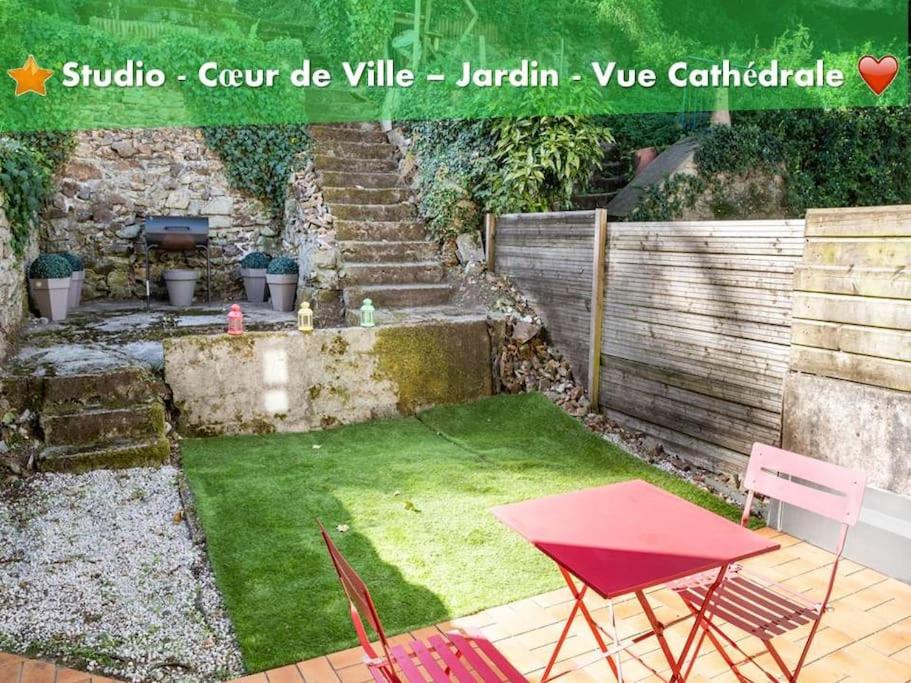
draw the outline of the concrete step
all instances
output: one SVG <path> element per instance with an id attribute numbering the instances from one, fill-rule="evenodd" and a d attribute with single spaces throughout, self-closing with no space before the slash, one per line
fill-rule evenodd
<path id="1" fill-rule="evenodd" d="M 388 204 L 335 204 L 331 206 L 331 211 L 336 220 L 356 220 L 373 222 L 378 221 L 384 222 L 395 221 L 413 221 L 416 217 L 415 207 L 410 203 Z"/>
<path id="2" fill-rule="evenodd" d="M 160 395 L 164 389 L 160 383 L 140 368 L 124 368 L 101 373 L 48 376 L 43 378 L 43 412 L 58 414 L 84 410 L 86 406 L 115 408 L 136 403 L 148 402 Z"/>
<path id="3" fill-rule="evenodd" d="M 95 408 L 76 413 L 56 414 L 41 413 L 40 421 L 45 437 L 45 443 L 49 446 L 79 446 L 102 445 L 106 443 L 121 440 L 139 440 L 162 437 L 165 433 L 165 413 L 163 404 L 156 401 L 123 408 Z"/>
<path id="4" fill-rule="evenodd" d="M 361 159 L 354 161 L 349 158 L 321 153 L 318 148 L 314 157 L 314 167 L 318 172 L 329 171 L 355 171 L 361 173 L 373 173 L 398 172 L 398 163 L 394 158 L 376 159 Z"/>
<path id="5" fill-rule="evenodd" d="M 434 261 L 424 262 L 394 263 L 377 263 L 363 264 L 347 263 L 342 274 L 342 281 L 345 286 L 362 285 L 407 284 L 419 283 L 424 284 L 441 282 L 444 274 L 441 263 Z"/>
<path id="6" fill-rule="evenodd" d="M 323 187 L 375 188 L 399 188 L 404 186 L 402 180 L 398 172 L 378 172 L 374 173 L 368 172 L 342 171 L 320 171 Z"/>
<path id="7" fill-rule="evenodd" d="M 340 187 L 324 186 L 323 191 L 324 199 L 333 205 L 346 204 L 389 205 L 401 203 L 409 198 L 410 192 L 403 188 L 359 188 L 347 186 Z"/>
<path id="8" fill-rule="evenodd" d="M 426 241 L 340 241 L 339 246 L 340 252 L 344 262 L 349 264 L 360 263 L 366 263 L 430 261 L 436 257 L 438 250 L 437 243 Z"/>
<path id="9" fill-rule="evenodd" d="M 45 448 L 38 457 L 38 466 L 41 471 L 60 472 L 83 472 L 95 469 L 110 469 L 161 465 L 170 459 L 170 444 L 167 438 L 161 437 L 147 440 L 130 441 L 126 440 L 117 441 L 98 446 L 80 447 L 57 446 Z"/>
<path id="10" fill-rule="evenodd" d="M 324 141 L 316 141 L 315 150 L 317 154 L 333 156 L 355 161 L 368 159 L 393 160 L 398 150 L 388 142 L 378 143 L 347 142 L 336 140 L 326 140 Z"/>
<path id="11" fill-rule="evenodd" d="M 439 306 L 448 304 L 451 296 L 451 287 L 447 284 L 409 284 L 407 285 L 379 285 L 348 287 L 343 291 L 343 298 L 348 310 L 352 310 L 360 307 L 364 298 L 370 298 L 375 306 L 382 308 L 412 308 L 430 306 Z"/>
<path id="12" fill-rule="evenodd" d="M 402 221 L 362 220 L 345 220 L 336 215 L 333 224 L 336 230 L 336 236 L 339 241 L 414 241 L 426 239 L 426 230 L 422 223 L 411 220 Z"/>
<path id="13" fill-rule="evenodd" d="M 414 324 L 434 322 L 463 322 L 487 319 L 487 309 L 483 306 L 465 308 L 465 305 L 441 304 L 440 305 L 412 308 L 381 308 L 375 311 L 374 317 L 376 325 L 391 325 Z M 345 322 L 350 326 L 359 326 L 361 321 L 359 308 L 346 310 L 346 317 Z"/>
<path id="14" fill-rule="evenodd" d="M 337 141 L 367 143 L 388 143 L 387 137 L 380 127 L 362 128 L 346 127 L 331 125 L 322 125 L 316 124 L 310 126 L 310 133 L 313 139 L 318 142 L 332 140 Z"/>

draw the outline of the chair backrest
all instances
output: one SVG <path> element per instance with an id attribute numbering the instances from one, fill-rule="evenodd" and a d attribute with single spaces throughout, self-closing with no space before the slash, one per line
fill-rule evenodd
<path id="1" fill-rule="evenodd" d="M 376 608 L 365 583 L 335 545 L 325 528 L 319 523 L 321 533 L 341 584 L 348 599 L 352 612 L 352 619 L 362 646 L 371 658 L 376 656 L 365 633 L 361 620 L 365 619 L 379 640 L 388 661 L 388 642 L 377 612 Z"/>
<path id="2" fill-rule="evenodd" d="M 755 492 L 828 518 L 847 526 L 853 526 L 857 523 L 861 509 L 867 476 L 861 471 L 844 467 L 760 443 L 754 443 L 743 485 L 751 494 Z"/>

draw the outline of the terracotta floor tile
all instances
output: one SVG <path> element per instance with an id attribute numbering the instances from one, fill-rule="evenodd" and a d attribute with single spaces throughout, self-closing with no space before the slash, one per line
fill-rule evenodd
<path id="1" fill-rule="evenodd" d="M 54 683 L 56 675 L 56 666 L 50 663 L 32 660 L 24 663 L 20 679 L 20 683 Z"/>
<path id="2" fill-rule="evenodd" d="M 91 674 L 70 669 L 58 668 L 56 676 L 56 683 L 88 683 L 91 679 Z"/>
<path id="3" fill-rule="evenodd" d="M 269 683 L 304 683 L 304 679 L 295 665 L 288 665 L 283 667 L 271 670 L 266 673 Z"/>
<path id="4" fill-rule="evenodd" d="M 265 673 L 256 673 L 251 675 L 240 678 L 233 681 L 230 683 L 268 683 L 268 679 Z"/>
<path id="5" fill-rule="evenodd" d="M 327 657 L 320 657 L 306 661 L 301 662 L 296 666 L 303 676 L 306 683 L 338 683 L 340 679 L 335 671 L 332 667 Z"/>
<path id="6" fill-rule="evenodd" d="M 11 663 L 0 665 L 0 683 L 19 683 L 21 673 L 23 666 L 23 661 Z"/>

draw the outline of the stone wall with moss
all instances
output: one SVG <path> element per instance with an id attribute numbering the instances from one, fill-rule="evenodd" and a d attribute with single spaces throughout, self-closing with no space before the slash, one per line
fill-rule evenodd
<path id="1" fill-rule="evenodd" d="M 37 252 L 36 240 L 32 240 L 23 256 L 17 256 L 12 250 L 12 235 L 10 225 L 3 208 L 4 200 L 0 194 L 0 362 L 4 359 L 24 319 L 27 305 L 27 283 L 25 271 L 27 265 L 35 256 Z"/>
<path id="2" fill-rule="evenodd" d="M 370 328 L 324 328 L 305 335 L 297 331 L 250 333 L 240 336 L 188 336 L 165 341 L 165 375 L 179 413 L 178 430 L 185 435 L 211 435 L 313 430 L 415 412 L 434 405 L 469 401 L 492 394 L 491 341 L 486 319 Z"/>
<path id="3" fill-rule="evenodd" d="M 171 214 L 209 217 L 212 232 L 213 296 L 224 299 L 239 294 L 242 288 L 237 262 L 247 252 L 258 248 L 280 252 L 282 226 L 261 201 L 231 188 L 221 159 L 207 146 L 199 129 L 180 129 L 99 130 L 78 132 L 74 151 L 56 180 L 57 188 L 46 214 L 42 246 L 50 251 L 69 250 L 82 256 L 86 264 L 85 298 L 126 299 L 145 296 L 143 252 L 138 238 L 145 216 Z M 151 273 L 154 296 L 165 297 L 161 273 L 167 267 L 192 267 L 204 275 L 205 260 L 201 256 L 163 255 L 153 252 Z"/>

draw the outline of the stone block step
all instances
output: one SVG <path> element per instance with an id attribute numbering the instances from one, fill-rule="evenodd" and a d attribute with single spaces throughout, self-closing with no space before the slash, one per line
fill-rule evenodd
<path id="1" fill-rule="evenodd" d="M 147 440 L 130 441 L 126 440 L 117 441 L 98 446 L 80 447 L 57 446 L 45 448 L 38 458 L 38 466 L 41 471 L 78 473 L 96 469 L 111 469 L 159 465 L 167 462 L 170 457 L 170 444 L 167 438 L 160 437 Z"/>
<path id="2" fill-rule="evenodd" d="M 339 241 L 414 241 L 426 239 L 426 231 L 424 226 L 421 222 L 413 221 L 385 221 L 363 220 L 348 220 L 342 219 L 336 215 L 333 225 L 336 230 L 336 236 Z"/>
<path id="3" fill-rule="evenodd" d="M 449 303 L 451 296 L 451 287 L 447 284 L 410 284 L 408 285 L 379 285 L 347 287 L 343 293 L 343 298 L 348 310 L 352 310 L 361 306 L 364 298 L 370 298 L 375 306 L 382 308 L 413 308 L 429 306 L 441 306 Z"/>
<path id="4" fill-rule="evenodd" d="M 315 150 L 318 154 L 343 158 L 353 161 L 369 159 L 393 160 L 398 150 L 388 142 L 380 143 L 347 142 L 335 140 L 326 140 L 324 141 L 316 141 Z"/>
<path id="5" fill-rule="evenodd" d="M 344 267 L 342 281 L 345 286 L 360 285 L 405 284 L 420 283 L 425 284 L 441 282 L 444 274 L 441 264 L 435 261 L 425 262 L 393 263 L 377 263 L 363 264 L 347 263 Z"/>
<path id="6" fill-rule="evenodd" d="M 40 421 L 45 437 L 45 443 L 49 446 L 86 446 L 127 439 L 146 439 L 159 437 L 165 435 L 165 414 L 163 404 L 158 401 L 124 408 L 109 409 L 105 408 L 92 409 L 82 412 L 57 415 L 42 413 Z"/>
<path id="7" fill-rule="evenodd" d="M 384 222 L 393 221 L 413 221 L 416 217 L 415 207 L 410 203 L 388 204 L 332 204 L 331 211 L 334 217 L 341 220 L 380 221 Z"/>
<path id="8" fill-rule="evenodd" d="M 87 406 L 115 408 L 137 403 L 143 403 L 158 397 L 163 390 L 161 385 L 140 368 L 124 368 L 106 372 L 87 374 L 74 374 L 43 377 L 43 412 L 58 414 L 82 411 Z"/>
<path id="9" fill-rule="evenodd" d="M 341 204 L 390 205 L 405 202 L 410 196 L 409 191 L 403 188 L 359 188 L 347 186 L 341 187 L 323 186 L 324 198 L 333 206 Z"/>
<path id="10" fill-rule="evenodd" d="M 430 261 L 436 257 L 438 248 L 436 243 L 427 241 L 343 241 L 338 244 L 343 261 L 350 264 L 359 263 L 372 263 L 413 261 Z"/>
<path id="11" fill-rule="evenodd" d="M 394 158 L 376 159 L 360 159 L 355 162 L 351 159 L 322 153 L 317 149 L 314 158 L 314 166 L 317 171 L 356 171 L 362 173 L 374 173 L 397 172 L 398 164 Z"/>
<path id="12" fill-rule="evenodd" d="M 331 140 L 349 142 L 372 143 L 389 143 L 386 134 L 378 127 L 362 128 L 348 127 L 329 125 L 320 125 L 317 124 L 310 126 L 310 133 L 314 140 L 318 142 Z"/>
<path id="13" fill-rule="evenodd" d="M 402 180 L 398 172 L 367 172 L 343 171 L 320 171 L 323 187 L 377 188 L 400 188 L 404 186 Z"/>

